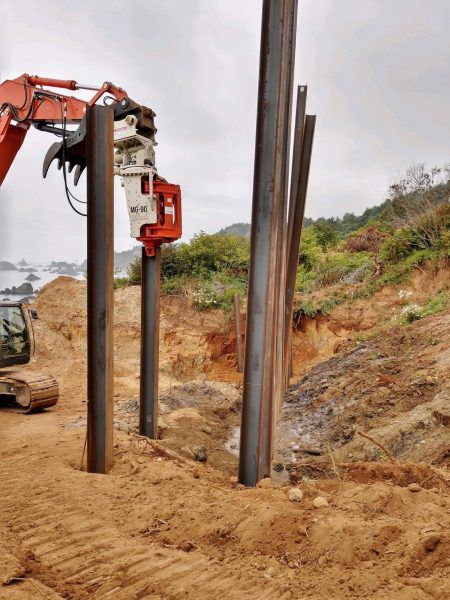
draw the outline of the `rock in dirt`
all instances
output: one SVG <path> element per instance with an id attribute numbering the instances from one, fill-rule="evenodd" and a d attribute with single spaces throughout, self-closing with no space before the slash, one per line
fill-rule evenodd
<path id="1" fill-rule="evenodd" d="M 431 535 L 424 540 L 424 547 L 427 552 L 432 552 L 441 541 L 441 540 L 440 536 L 436 535 Z"/>
<path id="2" fill-rule="evenodd" d="M 205 446 L 200 446 L 193 448 L 193 455 L 195 460 L 199 462 L 206 462 L 208 457 L 207 456 L 207 450 Z"/>
<path id="3" fill-rule="evenodd" d="M 326 498 L 321 496 L 319 496 L 314 499 L 313 504 L 314 508 L 318 508 L 316 509 L 327 507 L 329 504 Z"/>
<path id="4" fill-rule="evenodd" d="M 417 483 L 415 482 L 408 485 L 408 490 L 412 492 L 418 492 L 422 489 L 420 485 Z"/>
<path id="5" fill-rule="evenodd" d="M 289 500 L 292 502 L 300 502 L 303 498 L 304 495 L 302 490 L 299 488 L 290 488 L 287 495 Z"/>
<path id="6" fill-rule="evenodd" d="M 318 456 L 322 455 L 323 453 L 322 449 L 320 447 L 310 446 L 300 446 L 300 447 L 294 450 L 294 452 L 299 453 L 303 453 Z"/>

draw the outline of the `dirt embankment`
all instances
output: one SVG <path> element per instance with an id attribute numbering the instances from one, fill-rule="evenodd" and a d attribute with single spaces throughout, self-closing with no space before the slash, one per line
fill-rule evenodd
<path id="1" fill-rule="evenodd" d="M 222 311 L 196 311 L 183 299 L 165 296 L 161 304 L 160 344 L 160 370 L 163 387 L 171 381 L 185 381 L 208 378 L 226 380 L 237 380 L 235 365 L 236 342 L 231 339 L 231 322 Z M 71 358 L 84 365 L 86 349 L 86 283 L 66 277 L 60 277 L 43 288 L 34 305 L 42 318 L 36 325 L 37 339 L 37 359 L 42 360 L 55 360 L 65 362 L 65 354 L 69 353 Z M 139 372 L 140 316 L 140 287 L 130 287 L 115 291 L 115 375 L 119 385 L 127 386 L 127 379 L 135 379 Z M 214 372 L 221 373 L 222 377 L 209 377 Z"/>
<path id="2" fill-rule="evenodd" d="M 163 387 L 175 381 L 184 382 L 196 379 L 204 379 L 237 383 L 243 378 L 236 372 L 236 340 L 232 316 L 218 310 L 196 311 L 184 298 L 164 296 L 161 306 L 161 328 L 160 373 Z M 311 367 L 331 357 L 350 340 L 375 332 L 389 324 L 395 311 L 399 311 L 404 302 L 398 292 L 404 288 L 412 293 L 409 301 L 420 304 L 442 289 L 449 287 L 449 269 L 441 269 L 433 272 L 417 270 L 408 285 L 387 286 L 370 298 L 345 302 L 335 307 L 329 315 L 318 315 L 312 318 L 304 316 L 293 336 L 293 355 L 294 381 L 305 374 Z M 61 277 L 44 287 L 36 302 L 36 307 L 42 315 L 42 322 L 37 324 L 38 342 L 38 355 L 40 359 L 63 360 L 67 352 L 83 366 L 85 360 L 86 338 L 86 283 L 66 277 Z M 139 372 L 140 290 L 137 286 L 115 291 L 115 373 L 119 387 L 130 387 L 130 380 L 135 379 Z M 327 290 L 327 294 L 339 293 L 340 289 Z M 242 317 L 242 329 L 245 333 L 245 313 Z M 315 302 L 320 299 L 321 292 L 314 297 Z"/>
<path id="3" fill-rule="evenodd" d="M 328 473 L 332 474 L 329 452 L 333 450 L 336 460 L 343 462 L 362 460 L 385 460 L 390 457 L 404 461 L 417 461 L 426 460 L 436 465 L 449 465 L 450 417 L 450 310 L 416 322 L 407 327 L 393 327 L 385 329 L 381 335 L 357 344 L 350 343 L 333 357 L 315 366 L 299 383 L 288 389 L 279 428 L 279 461 L 298 465 L 305 461 L 305 472 L 315 464 L 319 470 L 325 466 Z M 307 459 L 302 447 L 318 449 L 325 459 Z M 375 443 L 361 435 L 368 432 L 375 439 Z"/>
<path id="4" fill-rule="evenodd" d="M 284 483 L 279 488 L 264 480 L 257 489 L 246 489 L 235 482 L 237 460 L 228 441 L 238 426 L 240 402 L 239 379 L 235 371 L 232 325 L 221 312 L 198 313 L 178 299 L 163 300 L 161 330 L 161 439 L 156 443 L 136 437 L 139 346 L 139 289 L 116 291 L 114 468 L 108 477 L 89 474 L 79 469 L 85 434 L 85 319 L 85 284 L 62 277 L 45 288 L 36 302 L 41 318 L 36 327 L 38 350 L 33 367 L 52 372 L 61 381 L 61 402 L 52 410 L 28 417 L 1 411 L 0 598 L 7 600 L 62 599 L 172 600 L 180 598 L 206 600 L 216 596 L 226 599 L 335 600 L 436 600 L 450 596 L 450 500 L 447 471 L 449 432 L 447 385 L 450 366 L 450 312 L 441 313 L 403 328 L 386 327 L 399 290 L 387 290 L 365 305 L 340 305 L 330 316 L 306 321 L 295 336 L 297 365 L 314 367 L 289 390 L 280 423 L 277 459 Z M 431 296 L 433 283 L 423 279 L 420 293 Z M 363 330 L 370 334 L 358 343 L 347 340 Z M 292 500 L 292 484 L 301 490 Z M 376 443 L 358 434 L 367 433 Z"/>
<path id="5" fill-rule="evenodd" d="M 331 357 L 344 345 L 349 341 L 375 334 L 390 324 L 394 315 L 398 313 L 406 300 L 398 295 L 401 289 L 411 294 L 406 301 L 418 304 L 426 304 L 427 300 L 443 289 L 450 290 L 450 272 L 448 268 L 428 268 L 424 270 L 417 269 L 407 283 L 393 286 L 386 286 L 367 299 L 348 300 L 336 306 L 329 314 L 312 317 L 303 316 L 293 338 L 293 355 L 294 379 L 304 375 L 311 367 Z M 350 286 L 331 286 L 311 295 L 310 299 L 316 304 L 325 298 L 351 292 Z"/>

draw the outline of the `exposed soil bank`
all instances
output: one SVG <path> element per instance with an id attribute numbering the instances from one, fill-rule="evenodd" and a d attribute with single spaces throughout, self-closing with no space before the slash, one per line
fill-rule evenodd
<path id="1" fill-rule="evenodd" d="M 266 480 L 257 489 L 246 489 L 235 483 L 236 459 L 223 444 L 239 422 L 239 379 L 234 370 L 232 326 L 221 312 L 197 313 L 177 298 L 164 302 L 162 323 L 161 440 L 153 443 L 133 435 L 137 410 L 139 339 L 139 289 L 116 291 L 115 466 L 108 476 L 91 475 L 79 470 L 85 434 L 85 283 L 62 278 L 47 286 L 36 303 L 42 320 L 37 323 L 38 352 L 33 368 L 51 371 L 60 380 L 62 395 L 56 409 L 30 416 L 0 411 L 0 476 L 2 492 L 0 511 L 0 598 L 27 600 L 43 597 L 54 599 L 175 600 L 181 598 L 196 600 L 254 598 L 264 600 L 355 600 L 363 597 L 378 600 L 433 600 L 450 596 L 450 502 L 446 452 L 450 419 L 445 392 L 450 359 L 449 312 L 356 343 L 346 341 L 357 329 L 334 325 L 335 313 L 322 322 L 326 350 L 317 348 L 316 366 L 289 391 L 281 422 L 278 461 L 302 492 L 300 501 L 289 501 L 290 486 L 275 488 Z M 387 448 L 395 462 L 391 462 L 376 445 L 356 433 L 368 433 Z M 206 448 L 207 461 L 193 459 L 198 446 Z M 305 443 L 322 453 L 317 457 L 303 451 Z"/>

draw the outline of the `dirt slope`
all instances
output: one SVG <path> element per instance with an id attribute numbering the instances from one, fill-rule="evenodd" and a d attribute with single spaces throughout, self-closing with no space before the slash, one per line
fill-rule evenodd
<path id="1" fill-rule="evenodd" d="M 449 466 L 450 431 L 450 310 L 404 327 L 389 327 L 382 334 L 359 344 L 348 343 L 347 348 L 313 368 L 298 384 L 291 387 L 287 394 L 280 425 L 280 440 L 281 452 L 288 461 L 291 452 L 298 457 L 302 456 L 299 440 L 305 445 L 322 448 L 325 454 L 327 445 L 331 445 L 338 459 L 378 460 L 384 451 L 357 433 L 367 431 L 384 445 L 395 458 L 413 461 L 426 460 L 434 464 Z"/>
<path id="2" fill-rule="evenodd" d="M 290 483 L 274 488 L 266 481 L 258 489 L 242 489 L 230 475 L 236 472 L 236 457 L 225 449 L 225 443 L 239 421 L 239 392 L 232 357 L 233 341 L 229 323 L 221 313 L 197 313 L 174 298 L 164 305 L 162 327 L 161 442 L 148 442 L 133 435 L 138 385 L 138 289 L 116 292 L 115 465 L 108 477 L 89 474 L 79 470 L 85 433 L 85 284 L 62 277 L 45 289 L 36 303 L 42 319 L 37 328 L 39 351 L 33 367 L 53 372 L 61 380 L 62 402 L 49 412 L 28 416 L 0 411 L 0 477 L 2 493 L 0 517 L 0 599 L 50 598 L 135 600 L 221 599 L 314 600 L 369 598 L 379 600 L 426 600 L 450 597 L 450 500 L 443 452 L 449 439 L 444 393 L 448 360 L 449 313 L 425 319 L 404 330 L 346 347 L 310 372 L 290 393 L 282 419 L 283 432 L 309 425 L 295 438 L 287 436 L 279 452 L 285 465 L 295 460 L 287 472 L 304 493 L 301 502 L 289 501 Z M 355 429 L 370 432 L 389 447 L 398 463 L 391 463 L 367 439 L 358 439 Z M 317 457 L 295 452 L 291 445 L 306 441 L 326 451 Z M 396 446 L 401 423 L 410 423 L 413 436 Z M 200 463 L 191 458 L 196 445 L 206 446 L 208 461 Z M 328 503 L 316 509 L 313 502 L 320 495 Z M 435 465 L 414 462 L 425 458 Z"/>

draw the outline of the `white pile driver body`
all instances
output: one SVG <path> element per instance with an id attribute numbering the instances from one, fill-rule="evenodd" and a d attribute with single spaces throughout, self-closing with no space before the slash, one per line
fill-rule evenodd
<path id="1" fill-rule="evenodd" d="M 125 191 L 128 213 L 130 221 L 130 235 L 134 238 L 139 238 L 142 226 L 146 224 L 154 224 L 158 222 L 157 200 L 153 192 L 153 181 L 156 174 L 155 157 L 155 147 L 157 143 L 152 139 L 141 134 L 137 129 L 138 119 L 132 114 L 123 119 L 114 123 L 115 175 L 121 176 L 121 183 Z"/>

